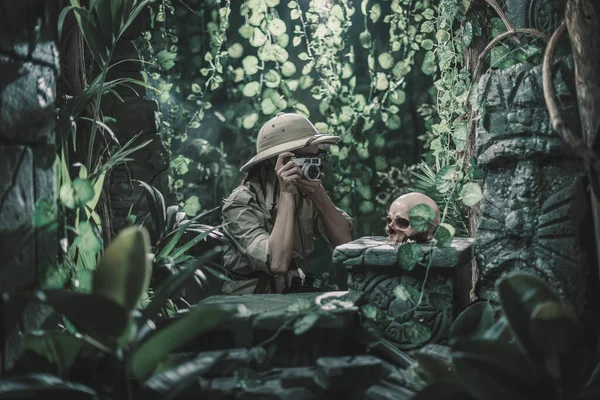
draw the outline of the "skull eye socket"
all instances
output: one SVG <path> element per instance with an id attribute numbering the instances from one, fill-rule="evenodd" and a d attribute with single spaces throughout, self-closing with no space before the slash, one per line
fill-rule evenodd
<path id="1" fill-rule="evenodd" d="M 405 229 L 409 227 L 410 225 L 409 221 L 407 219 L 403 218 L 396 218 L 395 221 L 397 228 L 401 229 Z"/>

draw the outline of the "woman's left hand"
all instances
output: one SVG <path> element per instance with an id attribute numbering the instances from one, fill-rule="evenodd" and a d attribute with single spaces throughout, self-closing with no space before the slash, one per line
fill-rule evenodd
<path id="1" fill-rule="evenodd" d="M 316 195 L 322 190 L 324 190 L 321 184 L 321 182 L 325 175 L 322 171 L 318 181 L 310 181 L 305 179 L 301 179 L 294 182 L 294 184 L 299 191 L 303 194 L 311 198 Z"/>

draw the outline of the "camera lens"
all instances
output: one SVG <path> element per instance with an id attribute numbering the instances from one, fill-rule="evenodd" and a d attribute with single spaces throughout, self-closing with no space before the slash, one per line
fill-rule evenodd
<path id="1" fill-rule="evenodd" d="M 306 171 L 306 175 L 308 179 L 313 180 L 317 180 L 320 174 L 320 170 L 318 166 L 314 165 L 310 165 L 307 169 Z"/>

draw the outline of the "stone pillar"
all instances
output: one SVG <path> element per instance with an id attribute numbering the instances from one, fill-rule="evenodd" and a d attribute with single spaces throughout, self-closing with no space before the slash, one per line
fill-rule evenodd
<path id="1" fill-rule="evenodd" d="M 498 311 L 496 282 L 502 274 L 519 271 L 536 274 L 548 282 L 566 302 L 581 311 L 586 304 L 588 287 L 594 279 L 590 279 L 590 239 L 593 247 L 590 207 L 588 203 L 586 175 L 581 162 L 554 131 L 543 98 L 541 65 L 520 64 L 504 70 L 493 71 L 483 76 L 479 83 L 480 118 L 477 128 L 476 148 L 478 163 L 483 172 L 483 198 L 481 206 L 481 219 L 477 230 L 478 262 L 480 270 L 477 291 L 478 298 L 488 299 Z M 572 66 L 572 62 L 560 61 L 554 81 L 563 119 L 578 132 L 578 116 Z"/>
<path id="2" fill-rule="evenodd" d="M 3 1 L 0 10 L 0 172 L 0 271 L 0 292 L 31 290 L 43 278 L 47 264 L 55 260 L 57 242 L 53 236 L 34 229 L 32 219 L 36 201 L 43 198 L 55 199 L 55 177 L 54 173 L 55 155 L 55 91 L 59 70 L 59 56 L 53 32 L 42 21 L 45 5 L 37 1 Z M 11 368 L 23 346 L 18 332 L 36 329 L 47 314 L 40 306 L 17 304 L 2 301 L 2 372 Z"/>

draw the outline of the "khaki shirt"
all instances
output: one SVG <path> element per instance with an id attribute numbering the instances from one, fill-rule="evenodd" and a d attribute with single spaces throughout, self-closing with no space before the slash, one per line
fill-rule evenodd
<path id="1" fill-rule="evenodd" d="M 273 192 L 274 188 L 272 183 L 266 183 L 266 194 L 259 185 L 254 179 L 242 186 L 236 188 L 224 202 L 222 213 L 224 226 L 223 231 L 231 243 L 225 250 L 223 256 L 223 266 L 234 275 L 233 279 L 225 282 L 223 288 L 223 294 L 249 294 L 253 292 L 258 282 L 260 272 L 273 276 L 268 269 L 271 259 L 271 251 L 269 245 L 269 235 L 273 228 L 276 209 L 272 209 Z M 292 259 L 297 267 L 304 266 L 304 258 L 309 256 L 314 250 L 314 239 L 319 236 L 323 236 L 329 243 L 321 217 L 311 200 L 300 195 L 295 195 L 295 210 L 298 217 L 295 221 L 294 244 L 292 255 Z M 284 275 L 275 277 L 277 292 L 281 292 L 285 287 L 290 285 L 292 277 L 297 276 L 304 278 L 303 270 L 293 268 Z M 352 229 L 353 221 L 348 214 L 336 207 L 344 216 Z M 265 292 L 270 292 L 269 284 Z"/>

